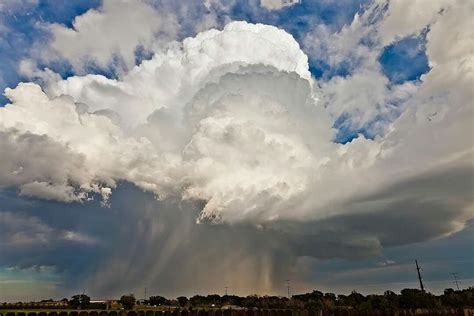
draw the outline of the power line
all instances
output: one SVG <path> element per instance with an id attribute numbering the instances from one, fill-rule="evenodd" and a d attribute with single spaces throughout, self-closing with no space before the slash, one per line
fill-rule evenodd
<path id="1" fill-rule="evenodd" d="M 417 260 L 415 260 L 417 272 L 420 286 L 422 292 L 423 291 L 424 293 L 425 289 L 422 281 L 421 271 L 420 273 L 421 268 L 418 264 Z"/>
<path id="2" fill-rule="evenodd" d="M 456 285 L 458 291 L 460 290 L 459 285 L 459 283 L 457 277 L 458 273 L 451 273 L 452 276 L 453 274 L 454 281 Z"/>

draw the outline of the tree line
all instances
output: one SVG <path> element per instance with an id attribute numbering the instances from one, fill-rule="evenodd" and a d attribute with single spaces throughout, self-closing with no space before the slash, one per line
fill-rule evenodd
<path id="1" fill-rule="evenodd" d="M 468 307 L 474 307 L 474 287 L 462 290 L 446 289 L 442 295 L 437 295 L 416 289 L 404 289 L 398 294 L 388 290 L 381 295 L 376 294 L 364 295 L 354 291 L 348 295 L 337 295 L 333 293 L 325 293 L 315 290 L 310 293 L 294 295 L 290 298 L 275 296 L 264 296 L 252 295 L 245 297 L 230 295 L 221 296 L 216 294 L 204 296 L 198 295 L 188 298 L 181 296 L 174 300 L 170 300 L 160 296 L 152 296 L 142 303 L 153 306 L 178 306 L 182 308 L 211 307 L 219 307 L 230 305 L 246 308 L 271 309 L 304 309 L 311 310 L 330 309 L 340 307 L 349 307 L 360 310 L 379 309 L 395 309 Z"/>
<path id="2" fill-rule="evenodd" d="M 442 295 L 437 295 L 416 289 L 404 289 L 398 294 L 388 290 L 381 295 L 371 294 L 365 296 L 355 291 L 348 295 L 337 295 L 333 293 L 325 293 L 315 290 L 310 293 L 294 295 L 290 298 L 275 296 L 264 296 L 252 295 L 244 297 L 233 295 L 226 295 L 222 296 L 215 294 L 205 296 L 196 295 L 189 298 L 182 296 L 172 299 L 168 299 L 162 296 L 151 296 L 147 299 L 139 302 L 140 304 L 154 307 L 163 306 L 186 308 L 218 308 L 228 306 L 235 306 L 245 308 L 270 309 L 305 309 L 310 310 L 331 309 L 341 307 L 348 307 L 359 310 L 382 309 L 404 309 L 427 308 L 445 308 L 474 307 L 474 287 L 462 290 L 446 289 Z M 121 296 L 119 303 L 126 309 L 131 309 L 138 303 L 133 294 Z"/>
<path id="3" fill-rule="evenodd" d="M 207 296 L 195 295 L 189 298 L 184 296 L 171 299 L 156 295 L 143 300 L 137 300 L 133 294 L 122 295 L 118 302 L 126 310 L 132 309 L 137 306 L 181 308 L 182 309 L 205 308 L 219 308 L 230 306 L 252 309 L 288 309 L 325 310 L 339 308 L 350 308 L 360 310 L 385 309 L 446 308 L 474 307 L 474 286 L 462 290 L 446 289 L 443 294 L 437 295 L 416 289 L 404 289 L 398 294 L 389 290 L 380 295 L 376 294 L 364 295 L 354 291 L 348 295 L 325 293 L 315 290 L 309 293 L 294 295 L 290 298 L 275 296 L 264 296 L 252 295 L 244 297 L 233 295 L 222 295 L 212 294 Z M 105 309 L 107 304 L 99 303 L 91 303 L 90 297 L 84 294 L 73 295 L 70 300 L 64 299 L 60 301 L 68 307 L 74 309 Z M 32 304 L 25 303 L 21 306 L 15 305 L 15 308 L 27 308 Z M 1 307 L 5 307 L 5 302 Z"/>

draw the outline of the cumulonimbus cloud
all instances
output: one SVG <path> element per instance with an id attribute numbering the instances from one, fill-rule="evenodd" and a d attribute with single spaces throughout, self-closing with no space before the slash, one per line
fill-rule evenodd
<path id="1" fill-rule="evenodd" d="M 251 223 L 271 227 L 282 227 L 285 237 L 296 233 L 286 222 L 318 222 L 333 217 L 324 230 L 336 234 L 342 227 L 340 218 L 378 216 L 392 212 L 428 212 L 429 206 L 441 212 L 452 209 L 448 225 L 409 239 L 430 238 L 460 229 L 473 206 L 467 189 L 462 196 L 443 196 L 444 184 L 435 185 L 434 192 L 443 197 L 443 204 L 422 187 L 433 188 L 432 181 L 416 182 L 417 177 L 433 179 L 438 169 L 444 172 L 472 171 L 472 106 L 468 103 L 473 93 L 467 86 L 473 75 L 466 63 L 473 62 L 467 49 L 452 49 L 449 54 L 438 51 L 442 25 L 451 23 L 454 7 L 437 19 L 428 35 L 427 47 L 432 69 L 410 90 L 411 100 L 403 100 L 398 118 L 385 122 L 382 135 L 370 140 L 361 136 L 346 144 L 335 143 L 334 123 L 341 113 L 325 106 L 323 99 L 340 102 L 347 90 L 321 88 L 309 73 L 308 58 L 290 34 L 271 26 L 234 21 L 221 30 L 209 30 L 155 54 L 153 58 L 132 69 L 118 79 L 109 79 L 99 75 L 74 76 L 64 80 L 53 80 L 43 87 L 26 82 L 5 92 L 11 103 L 0 110 L 0 140 L 5 151 L 1 158 L 0 183 L 7 186 L 17 186 L 24 195 L 64 201 L 85 201 L 100 193 L 106 205 L 108 197 L 118 181 L 128 181 L 162 199 L 173 197 L 204 202 L 197 221 L 219 223 Z M 384 236 L 373 228 L 367 233 L 356 233 L 375 245 L 393 244 L 392 235 Z M 400 188 L 399 183 L 417 183 L 412 191 L 379 198 L 386 188 Z M 376 117 L 380 106 L 357 104 L 357 115 Z M 444 69 L 446 84 L 440 91 L 440 69 Z M 321 234 L 308 232 L 307 236 L 320 240 Z M 371 98 L 359 98 L 370 103 Z"/>
<path id="2" fill-rule="evenodd" d="M 61 217 L 51 226 L 37 218 L 0 209 L 0 226 L 7 227 L 1 246 L 3 266 L 54 266 L 76 288 L 80 279 L 101 295 L 121 295 L 121 291 L 138 290 L 146 279 L 165 294 L 181 294 L 183 287 L 193 292 L 212 291 L 230 282 L 239 294 L 275 292 L 299 258 L 357 258 L 380 254 L 384 248 L 437 238 L 460 230 L 473 213 L 473 83 L 472 30 L 469 14 L 473 5 L 452 6 L 442 0 L 406 20 L 399 20 L 404 3 L 377 6 L 380 1 L 335 35 L 320 28 L 305 38 L 306 52 L 327 58 L 329 65 L 355 59 L 351 74 L 317 82 L 309 72 L 308 57 L 289 33 L 268 25 L 233 22 L 221 30 L 209 30 L 156 51 L 153 57 L 113 79 L 91 74 L 60 79 L 56 73 L 31 69 L 44 84 L 23 83 L 5 92 L 11 103 L 0 109 L 0 186 L 17 188 L 20 195 L 70 203 L 85 203 L 98 196 L 111 209 L 97 215 L 90 210 L 77 231 Z M 382 46 L 419 31 L 427 25 L 426 46 L 430 70 L 417 81 L 392 86 L 381 72 L 377 57 Z M 361 135 L 346 144 L 336 143 L 335 121 L 346 116 L 349 128 L 358 129 L 374 122 L 375 136 L 372 140 Z M 78 26 L 75 32 L 56 25 L 53 29 L 64 33 L 61 40 L 79 39 L 89 29 Z M 110 55 L 108 47 L 99 47 L 89 55 L 100 65 L 108 65 Z M 70 251 L 71 245 L 86 246 L 92 255 L 54 256 L 58 251 Z M 82 68 L 86 50 L 81 46 L 79 50 L 66 52 L 76 68 Z M 152 45 L 152 35 L 137 40 L 129 33 L 130 43 Z M 83 18 L 109 18 L 107 8 Z M 134 48 L 125 47 L 123 58 L 129 61 Z M 130 182 L 136 187 L 120 189 L 118 182 Z M 46 254 L 37 246 L 38 242 L 48 245 Z M 367 47 L 362 40 L 368 36 L 373 46 Z M 370 23 L 376 14 L 381 14 L 375 25 Z M 115 45 L 113 37 L 103 45 Z M 219 225 L 195 225 L 196 221 Z M 198 265 L 201 260 L 212 264 Z"/>

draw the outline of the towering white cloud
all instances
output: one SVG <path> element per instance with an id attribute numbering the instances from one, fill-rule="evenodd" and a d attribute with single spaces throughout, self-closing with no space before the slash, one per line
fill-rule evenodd
<path id="1" fill-rule="evenodd" d="M 120 70 L 132 68 L 135 64 L 135 50 L 140 48 L 147 52 L 157 49 L 176 38 L 179 31 L 179 26 L 176 20 L 176 16 L 170 12 L 160 12 L 144 1 L 138 0 L 125 0 L 115 1 L 105 0 L 99 10 L 92 9 L 76 18 L 73 23 L 73 29 L 59 24 L 53 24 L 45 26 L 52 34 L 53 39 L 50 45 L 53 50 L 49 55 L 56 53 L 71 63 L 77 73 L 84 73 L 88 66 L 95 65 L 103 68 L 107 68 L 112 65 Z M 54 56 L 42 56 L 48 59 Z"/>
<path id="2" fill-rule="evenodd" d="M 335 131 L 331 128 L 338 112 L 354 103 L 357 107 L 378 109 L 387 100 L 376 96 L 388 94 L 373 89 L 384 83 L 376 80 L 365 92 L 353 84 L 359 74 L 352 76 L 350 86 L 344 88 L 345 79 L 339 84 L 325 84 L 320 93 L 308 70 L 307 58 L 290 35 L 274 27 L 236 22 L 226 26 L 223 31 L 211 30 L 198 35 L 136 67 L 118 81 L 95 75 L 69 78 L 46 86 L 47 97 L 37 85 L 23 84 L 5 93 L 13 103 L 0 111 L 0 125 L 8 143 L 41 136 L 52 148 L 42 146 L 36 161 L 57 151 L 69 155 L 71 159 L 60 159 L 64 167 L 45 169 L 29 161 L 21 161 L 14 155 L 4 157 L 3 184 L 19 185 L 23 194 L 70 201 L 87 199 L 94 191 L 106 197 L 119 179 L 129 181 L 162 197 L 173 195 L 206 201 L 200 220 L 239 222 L 244 221 L 268 222 L 280 219 L 316 219 L 330 214 L 347 212 L 344 205 L 359 195 L 372 193 L 378 188 L 417 174 L 453 159 L 463 159 L 470 152 L 469 139 L 453 139 L 455 134 L 468 130 L 472 109 L 466 104 L 470 91 L 453 87 L 444 97 L 459 101 L 457 107 L 438 109 L 437 104 L 425 104 L 422 97 L 416 106 L 408 104 L 402 107 L 408 109 L 394 123 L 386 127 L 385 136 L 374 140 L 360 138 L 346 145 L 334 144 Z M 420 92 L 429 89 L 430 79 L 444 60 L 438 61 L 419 88 Z M 319 100 L 321 94 L 334 95 L 327 110 Z M 446 62 L 455 62 L 467 53 L 456 49 L 456 55 L 445 58 Z M 458 120 L 458 124 L 445 126 L 446 122 Z M 423 144 L 424 152 L 413 150 Z M 367 84 L 370 74 L 361 81 Z M 449 18 L 449 10 L 442 18 Z"/>
<path id="3" fill-rule="evenodd" d="M 110 80 L 100 76 L 73 77 L 49 86 L 50 97 L 46 96 L 37 85 L 21 84 L 17 89 L 8 89 L 6 94 L 14 103 L 2 109 L 2 128 L 18 134 L 25 133 L 40 135 L 78 157 L 74 167 L 60 168 L 75 174 L 64 174 L 56 178 L 47 173 L 12 180 L 10 175 L 19 170 L 25 174 L 25 162 L 6 156 L 6 184 L 21 185 L 22 193 L 69 201 L 87 199 L 90 192 L 109 192 L 107 187 L 113 187 L 116 180 L 128 180 L 161 196 L 178 191 L 189 181 L 194 181 L 186 172 L 195 168 L 183 156 L 183 151 L 192 138 L 192 131 L 202 123 L 190 117 L 197 115 L 197 109 L 187 109 L 192 99 L 203 94 L 207 87 L 229 73 L 240 73 L 237 83 L 256 70 L 240 67 L 251 64 L 271 65 L 276 68 L 263 69 L 259 79 L 254 80 L 259 84 L 263 83 L 263 77 L 272 79 L 279 70 L 298 72 L 286 80 L 290 82 L 302 76 L 306 82 L 306 88 L 301 90 L 306 95 L 303 99 L 311 97 L 307 59 L 290 35 L 273 27 L 243 23 L 229 24 L 222 32 L 213 30 L 185 40 L 182 48 L 177 47 L 164 54 L 158 54 L 151 60 L 131 71 L 122 81 Z M 275 85 L 265 84 L 266 91 L 253 90 L 263 98 L 272 94 Z M 258 53 L 250 52 L 240 44 L 246 43 L 258 49 Z M 232 93 L 233 86 L 222 90 L 222 94 Z M 283 93 L 280 97 L 289 102 L 288 96 Z M 72 164 L 75 159 L 60 159 Z M 281 91 L 284 87 L 285 80 L 279 83 Z M 174 188 L 168 190 L 168 183 Z M 72 95 L 73 99 L 62 95 Z"/>
<path id="4" fill-rule="evenodd" d="M 177 45 L 163 53 L 158 53 L 150 60 L 133 69 L 119 81 L 107 79 L 99 75 L 88 75 L 84 77 L 71 77 L 66 80 L 55 83 L 48 89 L 51 95 L 69 94 L 77 101 L 86 103 L 94 110 L 106 108 L 114 110 L 124 118 L 125 124 L 134 126 L 144 122 L 151 113 L 158 109 L 169 109 L 175 112 L 180 111 L 189 100 L 204 86 L 228 72 L 233 72 L 241 65 L 260 64 L 273 66 L 282 71 L 295 72 L 306 79 L 310 78 L 307 58 L 291 35 L 274 27 L 248 24 L 244 22 L 234 22 L 226 26 L 223 31 L 212 30 L 198 34 L 195 38 L 186 38 L 181 46 Z M 247 47 L 254 47 L 250 51 Z"/>

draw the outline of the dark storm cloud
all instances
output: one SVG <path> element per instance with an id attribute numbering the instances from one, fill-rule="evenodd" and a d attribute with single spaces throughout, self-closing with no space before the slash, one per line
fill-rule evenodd
<path id="1" fill-rule="evenodd" d="M 4 234 L 2 246 L 2 265 L 29 266 L 52 266 L 65 275 L 65 284 L 69 289 L 85 287 L 95 296 L 114 296 L 126 291 L 140 292 L 143 287 L 148 287 L 150 291 L 170 295 L 216 292 L 232 283 L 234 293 L 276 293 L 288 274 L 300 279 L 307 277 L 307 271 L 294 271 L 295 265 L 301 257 L 312 257 L 316 259 L 353 259 L 382 254 L 384 247 L 399 246 L 432 239 L 451 231 L 463 223 L 462 216 L 471 199 L 473 167 L 468 166 L 460 168 L 447 168 L 422 174 L 405 181 L 388 186 L 352 204 L 354 212 L 309 222 L 276 222 L 262 226 L 246 224 L 196 225 L 195 221 L 204 204 L 199 202 L 186 202 L 172 198 L 161 201 L 129 184 L 121 184 L 111 199 L 111 209 L 100 208 L 98 204 L 66 205 L 34 201 L 25 205 L 10 205 L 10 209 L 22 208 L 22 212 L 17 215 L 19 226 L 7 220 L 14 213 L 2 211 L 3 224 L 10 227 Z M 11 236 L 25 231 L 34 240 L 29 247 L 17 247 Z M 73 231 L 79 236 L 87 236 L 80 240 L 67 240 L 66 231 Z M 37 236 L 48 236 L 47 241 L 42 239 Z M 446 200 L 445 194 L 455 198 Z"/>
<path id="2" fill-rule="evenodd" d="M 290 244 L 295 256 L 311 256 L 317 258 L 354 258 L 380 254 L 383 248 L 425 241 L 462 229 L 466 218 L 466 211 L 473 205 L 474 179 L 474 167 L 470 164 L 464 164 L 460 166 L 447 165 L 418 175 L 382 188 L 367 196 L 345 204 L 343 209 L 352 211 L 344 214 L 332 216 L 318 220 L 303 223 L 293 222 L 285 222 L 275 223 L 272 229 L 279 231 L 277 235 L 281 242 Z"/>

